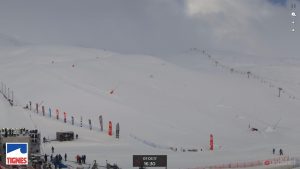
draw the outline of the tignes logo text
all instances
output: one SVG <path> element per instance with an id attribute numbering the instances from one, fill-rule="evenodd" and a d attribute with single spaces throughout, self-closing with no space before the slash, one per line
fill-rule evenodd
<path id="1" fill-rule="evenodd" d="M 28 165 L 28 143 L 6 143 L 6 165 Z"/>

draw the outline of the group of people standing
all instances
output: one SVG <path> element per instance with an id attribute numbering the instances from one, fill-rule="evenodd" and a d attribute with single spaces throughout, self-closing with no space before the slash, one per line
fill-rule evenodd
<path id="1" fill-rule="evenodd" d="M 77 155 L 76 158 L 77 163 L 80 164 L 85 164 L 86 162 L 86 155 L 81 155 L 83 156 Z"/>
<path id="2" fill-rule="evenodd" d="M 50 160 L 49 162 L 52 162 L 54 165 L 56 169 L 60 163 L 62 163 L 63 158 L 61 154 L 56 154 L 54 157 L 54 148 L 52 145 L 51 149 L 51 153 L 52 152 L 50 156 Z M 48 163 L 48 158 L 49 154 L 48 156 L 45 152 L 44 157 L 45 164 L 46 163 Z M 65 153 L 64 156 L 64 161 L 67 161 L 67 153 Z"/>

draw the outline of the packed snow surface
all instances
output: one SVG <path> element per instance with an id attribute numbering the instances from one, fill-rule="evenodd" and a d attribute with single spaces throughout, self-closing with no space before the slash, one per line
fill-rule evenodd
<path id="1" fill-rule="evenodd" d="M 42 144 L 43 153 L 51 154 L 51 147 L 55 146 L 55 153 L 68 154 L 68 158 L 74 161 L 77 154 L 87 156 L 87 162 L 92 163 L 95 159 L 100 165 L 104 165 L 106 160 L 111 163 L 116 163 L 123 168 L 132 168 L 132 155 L 152 154 L 157 155 L 168 155 L 168 168 L 185 168 L 218 164 L 240 161 L 253 161 L 277 157 L 279 148 L 283 149 L 285 155 L 300 156 L 300 148 L 299 144 L 300 134 L 299 116 L 300 104 L 300 91 L 299 62 L 277 60 L 264 58 L 263 62 L 259 62 L 259 57 L 251 57 L 254 61 L 250 62 L 244 58 L 220 52 L 211 51 L 211 58 L 200 50 L 191 50 L 181 53 L 176 56 L 163 59 L 157 57 L 140 55 L 124 55 L 103 50 L 84 48 L 48 46 L 27 46 L 14 48 L 0 49 L 0 81 L 13 91 L 15 106 L 11 107 L 1 95 L 0 100 L 0 128 L 4 127 L 38 129 L 44 138 L 55 139 L 56 131 L 73 131 L 79 135 L 79 139 L 71 142 L 53 142 Z M 120 123 L 120 139 L 115 139 L 115 130 L 112 137 L 107 135 L 108 121 L 112 121 L 114 131 L 116 123 Z M 40 110 L 38 114 L 33 111 L 22 109 L 31 100 L 33 110 L 38 102 Z M 212 133 L 214 137 L 215 151 L 209 151 L 209 137 Z M 103 115 L 104 125 L 104 131 L 100 133 L 99 122 L 99 115 Z M 250 71 L 254 76 L 248 76 L 237 71 Z M 197 149 L 199 152 L 182 152 L 183 149 Z M 278 98 L 278 90 L 277 86 L 282 87 L 284 91 Z M 67 123 L 63 122 L 63 112 L 67 112 Z M 60 120 L 55 119 L 57 108 L 60 113 Z M 92 121 L 92 131 L 88 127 L 88 118 Z M 75 125 L 71 126 L 71 116 L 75 117 Z M 41 112 L 41 106 L 45 106 L 45 117 Z M 83 119 L 83 128 L 79 126 L 81 115 Z M 276 148 L 276 155 L 272 154 L 272 148 Z M 49 117 L 49 107 L 52 111 L 52 118 Z M 235 72 L 231 72 L 227 68 L 234 68 Z M 219 61 L 217 66 L 212 58 Z M 259 131 L 250 131 L 254 127 Z"/>

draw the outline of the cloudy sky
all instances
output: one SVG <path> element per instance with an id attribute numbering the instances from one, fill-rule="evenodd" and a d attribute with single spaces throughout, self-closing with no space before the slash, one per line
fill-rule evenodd
<path id="1" fill-rule="evenodd" d="M 258 55 L 299 57 L 300 31 L 300 15 L 296 20 L 296 32 L 291 32 L 292 22 L 290 3 L 294 1 L 297 5 L 296 12 L 300 13 L 300 0 L 294 0 L 287 1 L 281 0 L 50 0 L 46 1 L 34 0 L 21 1 L 17 0 L 0 0 L 0 39 L 10 39 L 7 37 L 32 44 L 59 45 L 72 45 L 110 50 L 125 53 L 139 53 L 157 55 L 169 54 L 183 51 L 192 47 L 219 50 L 239 51 L 245 53 Z"/>

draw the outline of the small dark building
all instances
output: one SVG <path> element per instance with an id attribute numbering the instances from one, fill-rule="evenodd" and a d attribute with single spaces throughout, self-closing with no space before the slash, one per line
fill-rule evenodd
<path id="1" fill-rule="evenodd" d="M 70 141 L 74 140 L 74 132 L 70 131 L 65 131 L 67 132 L 56 132 L 56 139 L 59 141 Z"/>

